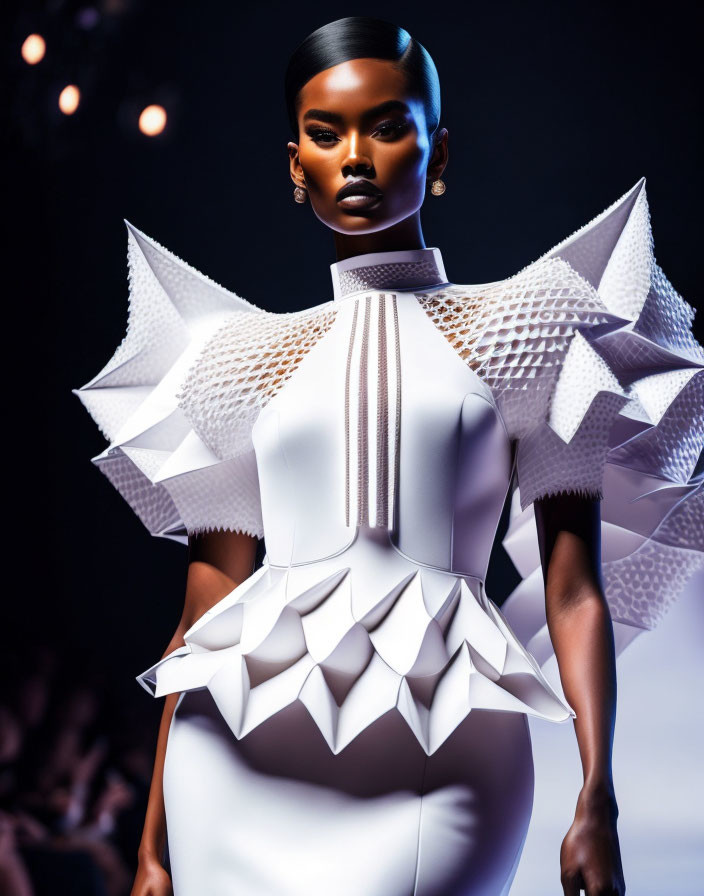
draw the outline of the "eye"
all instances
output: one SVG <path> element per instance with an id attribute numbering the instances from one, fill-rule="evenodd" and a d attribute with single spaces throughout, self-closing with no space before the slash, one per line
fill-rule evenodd
<path id="1" fill-rule="evenodd" d="M 322 128 L 309 128 L 306 132 L 313 141 L 322 145 L 332 145 L 338 138 L 336 133 L 331 130 Z"/>
<path id="2" fill-rule="evenodd" d="M 400 136 L 406 129 L 406 122 L 388 120 L 380 123 L 375 129 L 374 134 L 383 137 L 393 137 Z"/>

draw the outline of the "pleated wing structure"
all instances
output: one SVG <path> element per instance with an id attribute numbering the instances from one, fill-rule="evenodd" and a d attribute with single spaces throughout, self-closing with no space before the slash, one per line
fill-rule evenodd
<path id="1" fill-rule="evenodd" d="M 93 461 L 119 491 L 152 534 L 186 541 L 186 532 L 208 527 L 210 520 L 235 523 L 242 530 L 258 535 L 262 532 L 254 451 L 245 451 L 224 463 L 194 430 L 179 404 L 180 388 L 188 372 L 210 339 L 228 321 L 262 313 L 254 305 L 221 287 L 127 223 L 130 296 L 128 328 L 122 343 L 102 370 L 80 389 L 74 390 L 111 444 Z"/>
<path id="2" fill-rule="evenodd" d="M 609 375 L 624 398 L 608 429 L 602 485 L 602 566 L 605 591 L 614 624 L 617 653 L 642 631 L 653 629 L 693 575 L 704 563 L 704 495 L 702 457 L 704 446 L 704 351 L 692 333 L 694 309 L 683 300 L 655 261 L 645 184 L 643 179 L 620 200 L 543 257 L 565 261 L 593 287 L 609 313 L 621 319 L 620 326 L 593 327 L 575 353 L 565 361 L 550 411 L 552 428 L 567 441 L 583 426 L 592 403 Z M 504 543 L 523 580 L 502 608 L 522 641 L 542 665 L 554 654 L 546 624 L 544 594 L 532 507 L 515 495 L 511 524 Z M 585 348 L 604 372 L 602 378 L 586 375 L 585 360 L 578 355 Z"/>

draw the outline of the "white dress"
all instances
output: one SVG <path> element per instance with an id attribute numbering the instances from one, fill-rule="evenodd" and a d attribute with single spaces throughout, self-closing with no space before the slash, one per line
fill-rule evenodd
<path id="1" fill-rule="evenodd" d="M 630 629 L 651 626 L 702 559 L 702 486 L 695 466 L 704 441 L 704 353 L 691 334 L 691 311 L 654 263 L 645 190 L 642 180 L 610 209 L 534 263 L 504 281 L 470 286 L 448 283 L 437 248 L 363 255 L 332 265 L 333 299 L 301 312 L 267 313 L 212 282 L 129 225 L 130 318 L 127 336 L 106 368 L 77 393 L 111 442 L 95 461 L 153 534 L 185 540 L 187 534 L 220 528 L 251 533 L 265 540 L 265 564 L 193 624 L 181 646 L 137 677 L 153 696 L 181 692 L 168 739 L 164 784 L 170 861 L 176 896 L 331 896 L 497 896 L 508 893 L 522 850 L 533 803 L 533 768 L 527 714 L 562 723 L 576 714 L 540 670 L 550 651 L 540 593 L 531 505 L 539 497 L 567 491 L 602 497 L 606 591 L 621 650 Z M 483 582 L 502 507 L 512 483 L 518 486 L 507 545 L 526 581 L 509 600 L 516 629 L 486 593 Z"/>

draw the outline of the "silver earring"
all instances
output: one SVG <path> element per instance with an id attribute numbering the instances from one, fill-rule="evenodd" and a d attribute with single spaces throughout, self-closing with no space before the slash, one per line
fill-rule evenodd
<path id="1" fill-rule="evenodd" d="M 432 181 L 431 188 L 431 193 L 435 196 L 439 196 L 443 194 L 446 190 L 446 185 L 442 179 L 438 178 Z"/>
<path id="2" fill-rule="evenodd" d="M 297 203 L 305 203 L 307 196 L 307 191 L 304 187 L 296 186 L 293 192 L 294 198 Z"/>

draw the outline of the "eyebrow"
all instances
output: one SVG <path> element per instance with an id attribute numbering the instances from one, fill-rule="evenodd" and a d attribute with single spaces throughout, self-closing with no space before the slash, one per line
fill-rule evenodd
<path id="1" fill-rule="evenodd" d="M 380 104 L 365 111 L 362 116 L 362 120 L 365 121 L 382 114 L 393 112 L 400 112 L 406 114 L 410 113 L 410 109 L 405 102 L 398 100 L 389 100 Z M 340 114 L 320 109 L 310 109 L 305 112 L 303 119 L 304 122 L 311 119 L 315 119 L 332 124 L 343 124 L 343 118 Z"/>

